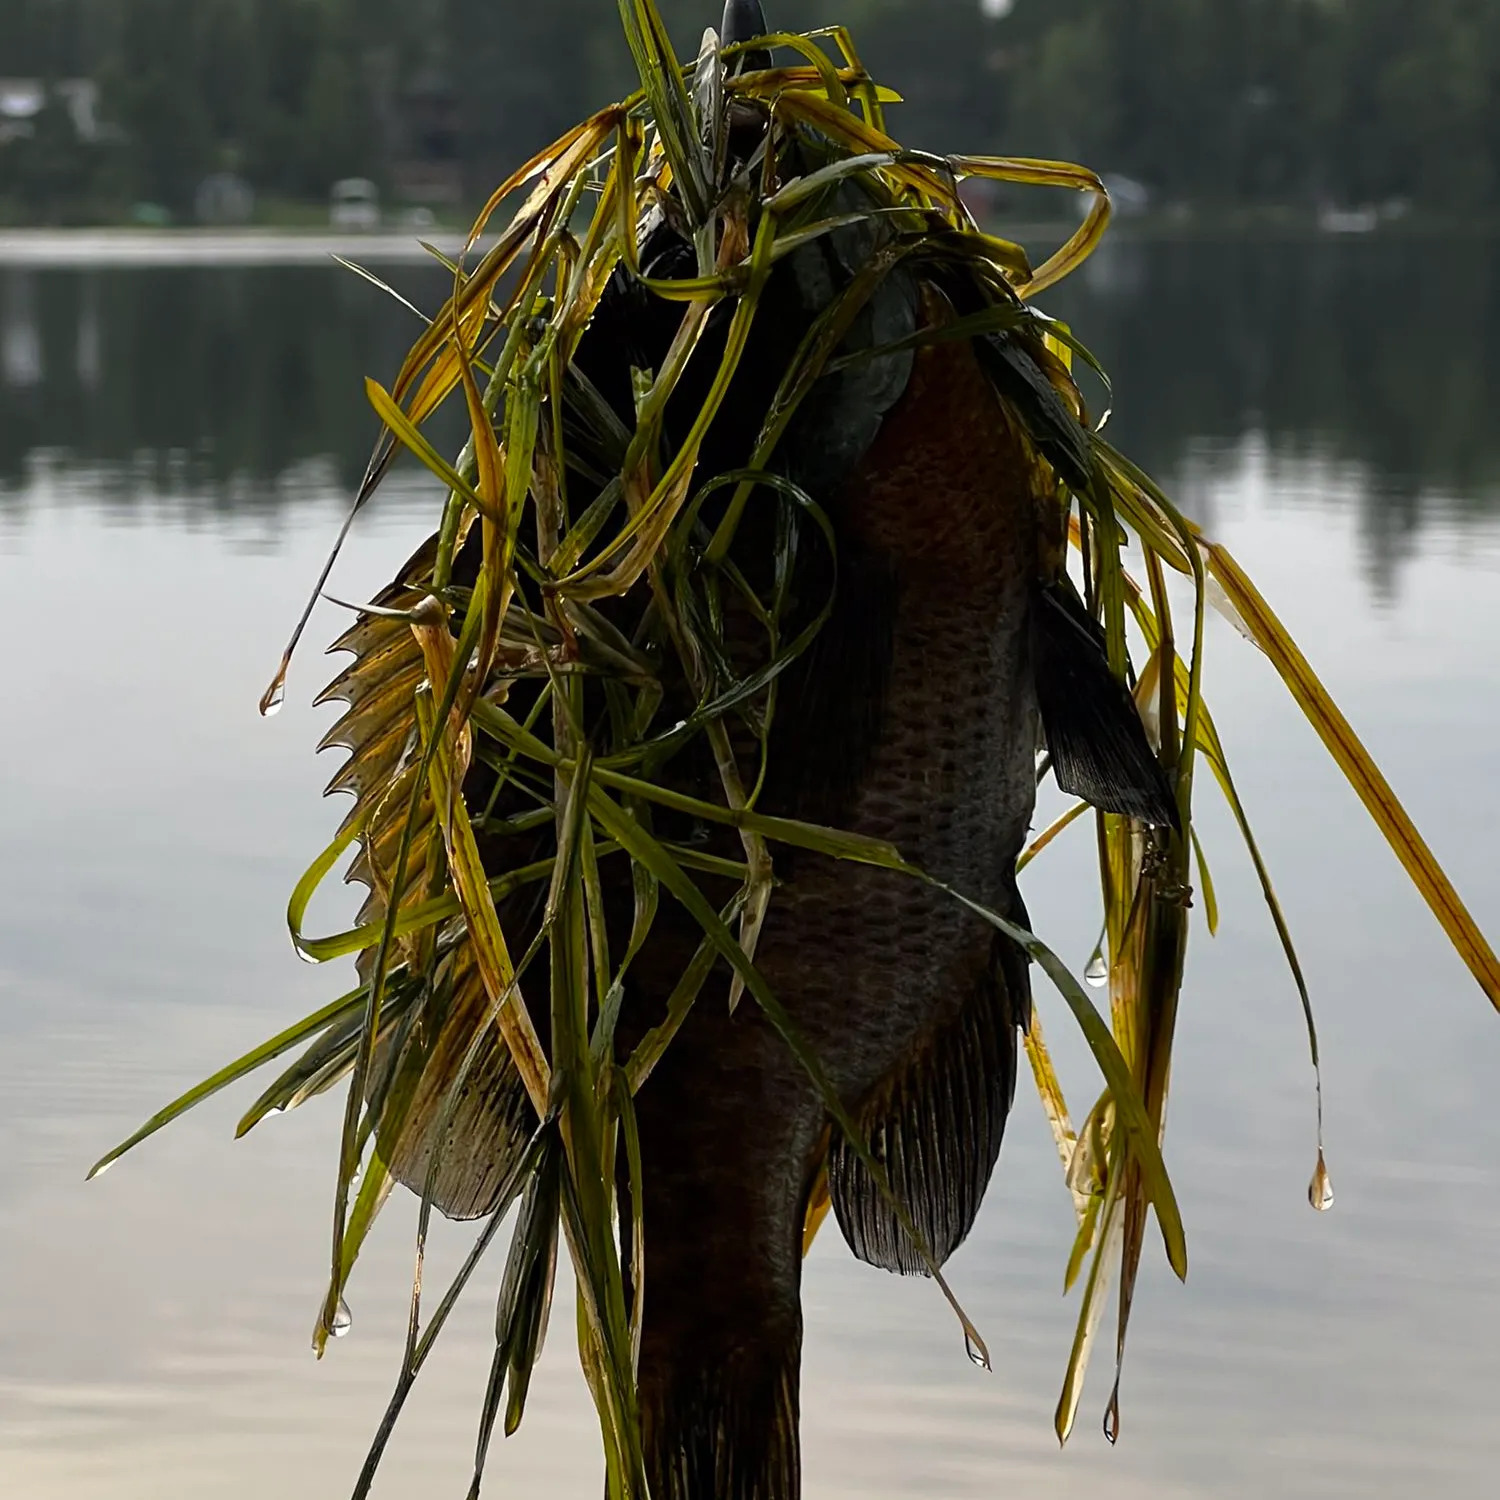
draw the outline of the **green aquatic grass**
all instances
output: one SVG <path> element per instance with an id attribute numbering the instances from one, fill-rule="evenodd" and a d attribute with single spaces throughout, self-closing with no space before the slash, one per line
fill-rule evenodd
<path id="1" fill-rule="evenodd" d="M 765 815 L 756 808 L 779 673 L 809 645 L 828 612 L 792 632 L 784 586 L 759 596 L 728 558 L 751 495 L 770 496 L 817 546 L 834 540 L 814 501 L 769 470 L 780 438 L 861 309 L 898 264 L 962 263 L 988 307 L 927 339 L 1027 326 L 1052 355 L 1052 397 L 1032 414 L 1039 466 L 1067 517 L 1081 593 L 1104 629 L 1111 667 L 1132 689 L 1176 796 L 1180 831 L 1076 806 L 1037 839 L 1021 863 L 1040 856 L 1064 827 L 1091 814 L 1098 842 L 1107 1012 L 1040 939 L 951 890 L 950 895 L 1022 945 L 1050 979 L 1098 1065 L 1097 1098 L 1075 1129 L 1037 1017 L 1025 1044 L 1079 1217 L 1065 1280 L 1083 1285 L 1056 1421 L 1060 1439 L 1071 1431 L 1111 1283 L 1119 1290 L 1109 1434 L 1119 1430 L 1119 1367 L 1151 1215 L 1175 1274 L 1188 1270 L 1185 1230 L 1161 1150 L 1175 1026 L 1193 902 L 1212 932 L 1218 907 L 1192 819 L 1202 760 L 1242 831 L 1317 1046 L 1307 985 L 1203 694 L 1206 609 L 1223 608 L 1270 659 L 1492 1002 L 1500 1006 L 1500 965 L 1363 746 L 1239 565 L 1103 438 L 1068 372 L 1088 350 L 1030 300 L 1083 263 L 1107 228 L 1109 199 L 1095 174 L 1067 163 L 912 152 L 887 134 L 883 107 L 898 97 L 869 77 L 845 29 L 758 39 L 776 65 L 746 72 L 710 32 L 695 60 L 674 58 L 652 0 L 620 0 L 641 89 L 575 127 L 496 188 L 450 269 L 454 283 L 388 387 L 367 383 L 382 429 L 350 520 L 404 447 L 432 473 L 437 542 L 352 628 L 344 735 L 354 810 L 294 891 L 287 916 L 297 950 L 316 963 L 356 956 L 360 985 L 184 1094 L 98 1163 L 94 1173 L 204 1098 L 297 1047 L 305 1049 L 248 1110 L 240 1129 L 347 1080 L 326 1293 L 313 1338 L 320 1352 L 335 1327 L 360 1246 L 406 1162 L 426 1161 L 410 1318 L 398 1383 L 355 1493 L 365 1494 L 401 1406 L 461 1290 L 518 1200 L 476 1453 L 475 1491 L 496 1424 L 515 1430 L 546 1326 L 560 1241 L 577 1278 L 579 1355 L 599 1413 L 609 1497 L 646 1495 L 635 1384 L 646 1245 L 617 1196 L 641 1172 L 632 1103 L 721 959 L 733 970 L 732 1002 L 757 1004 L 797 1057 L 886 1196 L 891 1189 L 791 1016 L 754 966 L 757 939 L 774 894 L 775 850 L 800 847 L 934 883 L 892 846 L 853 833 Z M 678 215 L 698 257 L 693 276 L 646 284 L 683 305 L 683 322 L 661 370 L 639 373 L 635 428 L 613 433 L 620 460 L 587 507 L 572 504 L 561 395 L 572 354 L 616 266 L 637 275 L 637 224 L 656 205 Z M 875 214 L 897 231 L 809 329 L 782 379 L 746 471 L 700 477 L 698 449 L 742 357 L 771 268 L 796 246 Z M 512 1067 L 529 1117 L 526 1145 L 505 1168 L 468 1261 L 424 1322 L 422 1259 L 432 1206 L 452 1157 L 467 1084 L 492 1066 Z M 1074 235 L 1041 265 L 974 222 L 958 195 L 966 177 L 1084 192 L 1091 205 Z M 626 1057 L 615 1055 L 624 977 L 649 936 L 663 891 L 691 912 L 703 935 L 659 1025 Z M 512 869 L 486 869 L 463 786 L 477 762 L 531 799 L 530 825 L 554 829 L 549 856 Z M 724 186 L 728 109 L 749 101 L 764 107 L 771 135 L 820 141 L 821 167 L 780 182 L 773 149 Z M 728 339 L 697 419 L 675 449 L 664 441 L 664 410 L 717 305 L 732 309 Z M 354 928 L 322 938 L 303 931 L 311 896 L 352 848 L 372 895 Z M 656 779 L 664 754 L 692 736 L 708 743 L 719 775 L 717 797 L 689 798 Z M 655 835 L 653 806 L 737 830 L 742 859 L 711 856 Z M 726 596 L 746 602 L 765 635 L 761 665 L 736 678 L 718 632 Z M 601 868 L 628 865 L 635 920 L 622 950 L 605 927 Z M 633 591 L 651 600 L 654 655 L 620 633 L 600 604 Z M 447 400 L 463 401 L 471 437 L 452 463 L 424 437 L 424 423 Z M 496 904 L 527 885 L 546 892 L 535 937 L 507 931 Z M 663 658 L 690 684 L 699 708 L 681 725 L 661 725 Z M 483 560 L 472 588 L 453 584 L 453 558 L 477 527 Z M 601 685 L 610 705 L 608 732 L 585 731 L 584 691 Z M 922 1249 L 977 1362 L 985 1344 Z M 526 716 L 514 716 L 496 681 L 535 687 Z M 870 207 L 851 213 L 833 195 L 857 180 Z M 1174 613 L 1168 574 L 1188 580 L 1193 607 Z M 304 615 L 262 709 L 276 708 Z M 727 905 L 704 894 L 704 875 L 737 883 Z M 544 948 L 548 992 L 524 981 Z M 750 725 L 756 753 L 747 759 L 734 724 Z M 1325 1198 L 1321 1138 L 1314 1198 Z M 827 1196 L 809 1210 L 809 1242 Z"/>

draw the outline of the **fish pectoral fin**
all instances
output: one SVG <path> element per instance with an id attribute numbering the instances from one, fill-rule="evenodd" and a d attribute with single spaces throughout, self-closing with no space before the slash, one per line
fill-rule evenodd
<path id="1" fill-rule="evenodd" d="M 1179 826 L 1175 795 L 1145 733 L 1145 729 L 1128 689 L 1110 670 L 1101 632 L 1069 585 L 1060 583 L 1038 589 L 1031 613 L 1032 664 L 1039 711 L 1057 785 L 1105 811 L 1129 815 L 1155 825 Z"/>
<path id="2" fill-rule="evenodd" d="M 1039 365 L 1020 340 L 1009 333 L 993 333 L 974 338 L 975 353 L 996 391 L 1009 403 L 1034 444 L 1058 474 L 1072 489 L 1087 490 L 1093 469 L 1088 434 Z"/>
<path id="3" fill-rule="evenodd" d="M 892 1194 L 902 1203 L 937 1265 L 944 1263 L 970 1231 L 995 1165 L 1014 1092 L 1017 1061 L 1016 1031 L 1029 1020 L 1030 994 L 1026 960 L 1006 939 L 997 939 L 992 959 L 974 978 L 971 995 L 957 1012 L 919 1045 L 862 1103 L 855 1115 L 872 1155 L 884 1167 Z M 840 1228 L 856 1258 L 902 1275 L 928 1274 L 927 1264 L 848 1139 L 835 1130 L 828 1157 L 828 1189 Z"/>

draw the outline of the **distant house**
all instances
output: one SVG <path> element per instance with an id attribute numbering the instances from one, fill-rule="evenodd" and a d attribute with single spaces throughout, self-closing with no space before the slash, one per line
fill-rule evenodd
<path id="1" fill-rule="evenodd" d="M 335 182 L 330 190 L 330 223 L 338 228 L 368 231 L 380 227 L 380 213 L 378 189 L 374 182 L 365 178 L 345 178 Z"/>
<path id="2" fill-rule="evenodd" d="M 0 78 L 0 116 L 14 120 L 30 119 L 40 112 L 46 101 L 46 89 L 42 80 L 34 78 L 12 78 Z"/>
<path id="3" fill-rule="evenodd" d="M 0 145 L 31 136 L 34 132 L 34 119 L 46 105 L 46 89 L 42 80 L 33 78 L 13 78 L 0 78 Z"/>
<path id="4" fill-rule="evenodd" d="M 0 77 L 0 146 L 11 140 L 28 138 L 35 133 L 35 119 L 50 105 L 59 106 L 66 112 L 76 139 L 86 145 L 119 137 L 119 128 L 103 124 L 98 117 L 100 90 L 95 79 L 78 77 L 58 80 L 49 87 L 41 78 Z"/>

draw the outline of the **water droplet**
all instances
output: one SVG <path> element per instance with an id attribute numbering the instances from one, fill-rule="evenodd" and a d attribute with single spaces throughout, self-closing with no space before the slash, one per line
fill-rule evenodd
<path id="1" fill-rule="evenodd" d="M 1326 1165 L 1323 1152 L 1320 1147 L 1315 1171 L 1309 1185 L 1308 1195 L 1311 1206 L 1319 1212 L 1327 1212 L 1334 1203 L 1334 1191 Z"/>
<path id="2" fill-rule="evenodd" d="M 348 1334 L 352 1326 L 352 1314 L 346 1301 L 341 1296 L 329 1330 L 333 1338 L 341 1338 Z"/>
<path id="3" fill-rule="evenodd" d="M 90 1175 L 91 1180 L 101 1177 L 112 1168 L 118 1158 L 104 1163 L 96 1168 Z"/>
<path id="4" fill-rule="evenodd" d="M 965 1337 L 966 1352 L 972 1363 L 981 1368 L 988 1370 L 990 1366 L 989 1356 L 983 1345 L 975 1335 L 966 1332 Z"/>
<path id="5" fill-rule="evenodd" d="M 1119 1439 L 1120 1425 L 1119 1393 L 1116 1387 L 1106 1410 L 1103 1421 L 1103 1433 L 1107 1440 L 1113 1447 Z"/>
<path id="6" fill-rule="evenodd" d="M 1096 949 L 1085 970 L 1084 977 L 1087 983 L 1094 988 L 1101 988 L 1107 986 L 1109 975 L 1108 966 L 1102 952 Z"/>
<path id="7" fill-rule="evenodd" d="M 261 699 L 259 705 L 260 714 L 264 717 L 273 717 L 283 708 L 285 697 L 285 673 L 278 675 Z"/>

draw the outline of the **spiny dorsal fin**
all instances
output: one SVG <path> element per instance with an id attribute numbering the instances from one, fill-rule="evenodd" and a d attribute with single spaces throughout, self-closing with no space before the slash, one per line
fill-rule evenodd
<path id="1" fill-rule="evenodd" d="M 1024 958 L 1001 951 L 999 939 L 990 963 L 974 979 L 972 992 L 959 1011 L 921 1045 L 860 1105 L 855 1118 L 872 1153 L 885 1169 L 893 1192 L 907 1209 L 937 1263 L 942 1264 L 970 1231 L 994 1167 L 1014 1092 L 1016 1072 L 1016 1029 L 1029 1015 L 1029 982 Z M 901 1274 L 926 1274 L 926 1265 L 845 1136 L 835 1131 L 828 1159 L 828 1185 L 834 1211 L 847 1243 L 859 1259 Z"/>
<path id="2" fill-rule="evenodd" d="M 350 791 L 356 800 L 349 819 L 372 823 L 364 842 L 377 839 L 392 818 L 404 816 L 404 804 L 397 809 L 386 795 L 393 777 L 399 774 L 404 754 L 413 741 L 416 724 L 412 689 L 425 671 L 421 652 L 406 621 L 364 611 L 328 650 L 351 653 L 354 658 L 317 697 L 316 703 L 342 699 L 349 708 L 323 737 L 319 747 L 345 746 L 351 753 L 332 778 L 325 791 Z M 373 602 L 384 609 L 406 609 L 426 596 L 436 551 L 435 536 L 423 544 Z"/>
<path id="3" fill-rule="evenodd" d="M 448 1117 L 434 1190 L 434 1205 L 449 1217 L 467 1219 L 491 1213 L 517 1152 L 523 1149 L 533 1122 L 532 1109 L 499 1031 L 486 1021 L 488 999 L 465 935 L 449 933 L 452 951 L 441 961 L 394 1058 L 392 1037 L 382 1044 L 376 1078 L 395 1067 L 376 1133 L 392 1175 L 415 1193 L 421 1194 L 446 1104 L 472 1039 L 482 1030 L 483 1039 Z M 349 708 L 323 738 L 323 746 L 343 745 L 351 752 L 328 788 L 353 792 L 355 801 L 343 826 L 362 825 L 359 847 L 346 878 L 370 888 L 357 918 L 361 926 L 384 918 L 410 803 L 410 778 L 416 773 L 414 688 L 427 669 L 407 621 L 363 611 L 332 647 L 354 657 L 317 700 L 342 699 Z M 421 901 L 427 894 L 428 859 L 437 833 L 429 794 L 418 799 L 404 886 L 397 899 L 404 906 Z M 429 538 L 374 601 L 383 608 L 408 609 L 427 594 L 437 543 Z M 358 971 L 368 979 L 375 950 L 362 952 Z"/>

